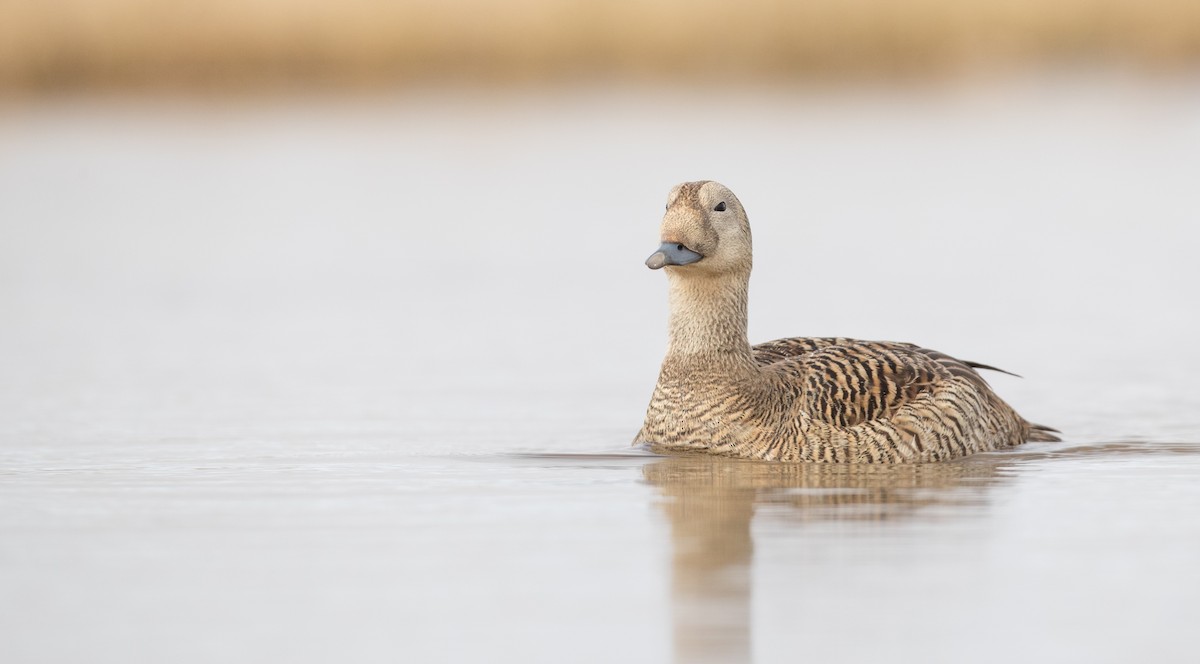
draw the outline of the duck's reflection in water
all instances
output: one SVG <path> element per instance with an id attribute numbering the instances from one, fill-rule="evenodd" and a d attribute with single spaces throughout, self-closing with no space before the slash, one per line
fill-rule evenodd
<path id="1" fill-rule="evenodd" d="M 674 550 L 672 598 L 676 662 L 734 662 L 751 660 L 751 561 L 754 545 L 750 527 L 756 508 L 765 505 L 783 505 L 786 515 L 806 520 L 883 520 L 904 518 L 926 507 L 939 504 L 966 506 L 984 501 L 987 487 L 1003 478 L 1003 467 L 1012 463 L 1011 458 L 986 455 L 949 463 L 884 466 L 874 465 L 778 464 L 699 457 L 677 457 L 644 466 L 644 477 L 664 493 L 663 509 L 670 520 Z"/>
<path id="2" fill-rule="evenodd" d="M 852 521 L 886 523 L 914 518 L 961 519 L 986 503 L 997 488 L 1031 464 L 1058 459 L 1089 459 L 1157 455 L 1197 455 L 1200 444 L 1114 442 L 1082 446 L 1046 445 L 999 453 L 978 455 L 946 463 L 887 465 L 843 464 L 779 464 L 704 457 L 673 457 L 643 466 L 644 478 L 663 493 L 662 507 L 670 521 L 674 551 L 673 572 L 674 644 L 677 662 L 735 662 L 751 660 L 752 517 L 760 506 L 772 509 L 772 518 L 801 522 Z"/>

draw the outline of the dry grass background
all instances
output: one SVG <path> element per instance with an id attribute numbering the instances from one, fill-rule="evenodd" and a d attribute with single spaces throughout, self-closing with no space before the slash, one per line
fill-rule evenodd
<path id="1" fill-rule="evenodd" d="M 746 0 L 740 3 L 712 0 L 406 0 L 208 0 L 191 4 L 174 0 L 0 0 L 0 88 L 10 90 L 121 86 L 250 86 L 273 82 L 373 84 L 453 77 L 488 80 L 560 80 L 585 75 L 662 77 L 691 76 L 703 70 L 772 77 L 943 72 L 970 67 L 1084 60 L 1170 67 L 1200 61 L 1200 0 Z"/>

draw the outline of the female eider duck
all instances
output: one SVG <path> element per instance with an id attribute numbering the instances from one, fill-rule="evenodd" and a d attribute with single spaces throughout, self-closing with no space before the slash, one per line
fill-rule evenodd
<path id="1" fill-rule="evenodd" d="M 750 226 L 743 205 L 727 187 L 712 181 L 682 183 L 671 190 L 661 228 L 661 246 L 645 263 L 652 269 L 666 268 L 670 298 L 669 347 L 642 428 L 634 442 L 662 452 L 688 452 L 777 461 L 844 462 L 907 462 L 945 460 L 1032 441 L 1056 441 L 1052 429 L 1027 422 L 995 394 L 975 369 L 994 369 L 905 343 L 864 341 L 840 338 L 786 338 L 751 347 L 747 338 L 747 298 L 752 259 Z"/>

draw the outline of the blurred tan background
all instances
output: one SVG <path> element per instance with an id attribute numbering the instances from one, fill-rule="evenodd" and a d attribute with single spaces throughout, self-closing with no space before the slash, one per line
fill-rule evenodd
<path id="1" fill-rule="evenodd" d="M 946 0 L 754 0 L 738 3 L 703 0 L 578 0 L 477 0 L 384 2 L 379 0 L 212 0 L 198 4 L 161 0 L 0 0 L 0 87 L 10 90 L 140 86 L 231 87 L 313 83 L 362 85 L 462 78 L 474 81 L 562 81 L 586 76 L 667 79 L 712 71 L 767 78 L 948 73 L 987 68 L 1091 62 L 1158 69 L 1185 66 L 1200 58 L 1200 3 L 1193 0 L 1020 0 L 1001 2 Z"/>

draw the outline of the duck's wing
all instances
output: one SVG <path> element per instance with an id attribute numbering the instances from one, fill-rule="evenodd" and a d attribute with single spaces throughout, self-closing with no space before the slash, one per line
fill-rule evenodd
<path id="1" fill-rule="evenodd" d="M 836 339 L 798 339 L 774 342 L 761 354 L 762 358 L 781 357 L 777 361 L 764 363 L 764 369 L 796 387 L 804 410 L 813 418 L 838 426 L 851 426 L 874 419 L 886 417 L 933 387 L 937 382 L 959 374 L 981 387 L 987 394 L 991 394 L 984 381 L 971 366 L 946 355 L 907 344 Z M 784 355 L 785 349 L 799 351 Z"/>
<path id="2" fill-rule="evenodd" d="M 799 337 L 779 339 L 760 344 L 752 347 L 752 353 L 757 363 L 761 366 L 769 365 L 786 359 L 797 358 L 829 346 L 848 343 L 854 341 L 849 339 L 829 337 Z"/>

